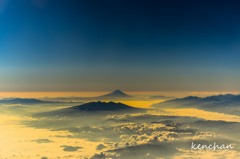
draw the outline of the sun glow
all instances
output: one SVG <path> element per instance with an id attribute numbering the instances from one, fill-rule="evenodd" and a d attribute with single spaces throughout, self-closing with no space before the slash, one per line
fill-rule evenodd
<path id="1" fill-rule="evenodd" d="M 165 101 L 166 100 L 122 100 L 122 101 L 120 100 L 118 101 L 114 101 L 116 102 L 120 102 L 130 106 L 132 106 L 140 108 L 147 108 L 151 107 L 151 105 Z"/>

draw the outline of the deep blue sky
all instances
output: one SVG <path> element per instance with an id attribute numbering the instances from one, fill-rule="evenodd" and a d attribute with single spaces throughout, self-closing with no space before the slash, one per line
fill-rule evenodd
<path id="1" fill-rule="evenodd" d="M 198 91 L 240 91 L 240 1 L 234 0 L 128 0 L 0 0 L 0 91 L 103 91 L 115 89 L 120 89 L 136 91 L 161 91 L 165 90 Z"/>

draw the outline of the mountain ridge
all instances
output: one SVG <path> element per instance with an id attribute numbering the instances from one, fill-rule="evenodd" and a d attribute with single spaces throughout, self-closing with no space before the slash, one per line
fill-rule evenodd
<path id="1" fill-rule="evenodd" d="M 97 102 L 91 102 L 87 103 L 77 106 L 75 106 L 71 107 L 71 108 L 79 110 L 90 111 L 112 111 L 116 110 L 133 109 L 137 109 L 135 108 L 119 102 L 118 103 L 114 102 L 103 102 L 99 101 Z"/>
<path id="2" fill-rule="evenodd" d="M 142 110 L 143 109 L 133 107 L 119 102 L 118 103 L 114 102 L 103 102 L 100 101 L 96 102 L 92 102 L 86 103 L 81 105 L 73 106 L 66 108 L 61 109 L 48 112 L 44 112 L 35 114 L 35 116 L 70 116 L 81 113 L 103 113 L 109 113 L 114 112 L 116 113 L 121 112 L 138 110 Z"/>
<path id="3" fill-rule="evenodd" d="M 152 105 L 152 107 L 157 108 L 194 108 L 201 109 L 205 110 L 212 111 L 227 113 L 235 115 L 239 115 L 240 113 L 240 95 L 226 94 L 218 94 L 220 95 L 216 95 L 204 97 L 190 96 L 182 98 L 178 98 L 169 100 L 155 104 Z"/>
<path id="4" fill-rule="evenodd" d="M 5 98 L 0 100 L 0 104 L 41 104 L 54 103 L 51 101 L 46 101 L 33 98 Z"/>

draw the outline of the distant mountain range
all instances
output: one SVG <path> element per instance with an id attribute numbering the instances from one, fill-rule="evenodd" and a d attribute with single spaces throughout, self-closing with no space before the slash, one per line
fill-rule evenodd
<path id="1" fill-rule="evenodd" d="M 0 102 L 0 104 L 41 104 L 54 103 L 50 101 L 45 101 L 32 98 L 4 98 L 6 99 L 1 99 Z"/>
<path id="2" fill-rule="evenodd" d="M 103 102 L 97 101 L 99 102 L 91 102 L 80 105 L 62 109 L 54 111 L 39 113 L 35 115 L 40 116 L 70 116 L 75 114 L 84 113 L 105 112 L 103 113 L 112 112 L 119 112 L 128 111 L 141 110 L 141 109 L 130 106 L 127 105 L 122 103 L 108 102 Z"/>
<path id="3" fill-rule="evenodd" d="M 183 98 L 178 98 L 170 100 L 156 104 L 152 105 L 153 107 L 158 108 L 195 108 L 207 110 L 212 111 L 227 113 L 231 114 L 238 115 L 240 114 L 240 95 L 224 94 L 226 95 L 220 95 L 210 96 L 203 98 L 198 97 L 194 96 L 190 96 Z"/>

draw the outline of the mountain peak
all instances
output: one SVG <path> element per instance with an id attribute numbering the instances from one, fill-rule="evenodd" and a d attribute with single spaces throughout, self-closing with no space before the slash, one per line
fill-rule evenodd
<path id="1" fill-rule="evenodd" d="M 125 94 L 123 91 L 119 90 L 115 90 L 110 93 L 114 94 Z"/>
<path id="2" fill-rule="evenodd" d="M 101 96 L 103 98 L 131 98 L 133 97 L 129 95 L 120 90 L 115 90 L 105 95 Z"/>

